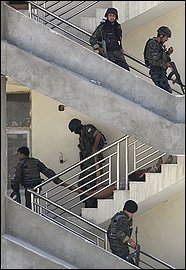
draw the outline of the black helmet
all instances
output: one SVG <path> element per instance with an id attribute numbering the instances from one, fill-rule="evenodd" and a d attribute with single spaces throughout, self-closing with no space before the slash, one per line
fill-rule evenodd
<path id="1" fill-rule="evenodd" d="M 116 19 L 118 19 L 118 11 L 114 8 L 108 8 L 104 16 L 107 17 L 109 13 L 114 14 L 116 15 Z"/>
<path id="2" fill-rule="evenodd" d="M 164 26 L 162 26 L 157 30 L 158 34 L 159 35 L 168 36 L 170 39 L 171 35 L 171 31 L 168 27 Z"/>
<path id="3" fill-rule="evenodd" d="M 73 118 L 75 119 L 72 119 L 69 123 L 68 127 L 71 132 L 74 132 L 75 131 L 77 127 L 81 126 L 81 121 L 79 119 Z"/>
<path id="4" fill-rule="evenodd" d="M 138 206 L 136 202 L 132 200 L 129 200 L 125 202 L 123 210 L 126 210 L 131 213 L 135 213 L 138 209 Z"/>

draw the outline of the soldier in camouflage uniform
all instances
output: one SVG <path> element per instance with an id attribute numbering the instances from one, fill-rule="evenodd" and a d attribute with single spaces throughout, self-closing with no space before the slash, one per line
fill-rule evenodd
<path id="1" fill-rule="evenodd" d="M 122 46 L 122 34 L 121 25 L 117 22 L 118 18 L 118 13 L 116 9 L 114 8 L 108 8 L 105 14 L 106 20 L 101 22 L 99 26 L 95 30 L 90 38 L 90 43 L 94 50 L 100 55 L 104 57 L 127 70 L 130 70 L 128 65 L 125 59 Z"/>
<path id="2" fill-rule="evenodd" d="M 171 31 L 168 27 L 164 26 L 161 26 L 157 31 L 157 37 L 150 38 L 147 42 L 145 46 L 144 53 L 144 59 L 146 64 L 150 69 L 149 73 L 154 83 L 161 88 L 171 93 L 172 93 L 172 90 L 168 82 L 167 74 L 166 73 L 168 67 L 171 67 L 170 63 L 171 61 L 170 56 L 173 52 L 173 48 L 171 47 L 167 50 L 164 44 L 171 36 Z"/>
<path id="3" fill-rule="evenodd" d="M 138 206 L 136 202 L 132 200 L 127 200 L 124 205 L 123 209 L 124 210 L 117 213 L 112 217 L 111 222 L 109 226 L 107 231 L 107 235 L 109 240 L 109 242 L 112 253 L 134 264 L 135 264 L 133 259 L 129 256 L 129 252 L 130 254 L 128 243 L 131 247 L 136 248 L 136 242 L 131 238 L 132 230 L 132 225 L 133 221 L 132 218 L 134 214 L 138 210 Z"/>
<path id="4" fill-rule="evenodd" d="M 56 175 L 54 171 L 53 170 L 48 168 L 39 160 L 38 159 L 29 157 L 29 148 L 25 146 L 24 146 L 22 147 L 21 147 L 17 150 L 19 162 L 17 164 L 15 169 L 15 173 L 11 180 L 11 187 L 13 191 L 11 195 L 12 199 L 16 195 L 15 200 L 20 203 L 21 203 L 20 198 L 19 187 L 20 189 L 20 183 L 25 189 L 25 206 L 31 209 L 31 193 L 27 191 L 27 189 L 36 187 L 37 185 L 41 184 L 42 178 L 41 180 L 40 173 L 41 173 L 45 175 L 46 177 L 50 178 Z M 58 178 L 56 178 L 52 181 L 56 184 L 58 184 L 63 181 L 62 180 Z"/>
<path id="5" fill-rule="evenodd" d="M 76 133 L 74 134 L 79 134 L 79 142 L 78 147 L 80 151 L 79 153 L 80 155 L 80 161 L 84 159 L 102 149 L 105 143 L 105 138 L 103 134 L 93 125 L 90 124 L 86 125 L 82 125 L 80 120 L 75 118 L 70 121 L 69 126 L 70 131 Z M 88 184 L 80 188 L 83 190 L 84 191 L 96 185 L 96 181 L 89 183 L 88 182 L 94 179 L 98 176 L 99 172 L 101 175 L 101 170 L 87 177 L 85 176 L 96 170 L 94 169 L 98 169 L 101 167 L 101 163 L 99 163 L 96 167 L 94 166 L 90 168 L 84 172 L 81 173 L 79 179 L 80 179 L 84 177 L 86 178 L 84 179 L 79 182 L 78 181 L 78 186 L 81 186 L 86 183 Z M 103 154 L 101 153 L 96 156 L 90 159 L 89 159 L 81 164 L 81 170 L 83 170 L 103 159 Z M 97 199 L 95 198 L 90 198 L 85 201 L 85 208 L 96 208 L 97 206 Z M 83 195 L 81 195 L 80 199 L 84 199 L 86 197 Z"/>

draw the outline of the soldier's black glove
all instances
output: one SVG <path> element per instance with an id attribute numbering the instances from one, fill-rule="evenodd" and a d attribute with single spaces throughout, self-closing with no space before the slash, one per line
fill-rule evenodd
<path id="1" fill-rule="evenodd" d="M 52 181 L 56 184 L 58 184 L 63 182 L 60 178 L 56 178 Z"/>

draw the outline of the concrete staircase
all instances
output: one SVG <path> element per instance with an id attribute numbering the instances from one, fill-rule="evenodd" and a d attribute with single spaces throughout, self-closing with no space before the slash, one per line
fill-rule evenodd
<path id="1" fill-rule="evenodd" d="M 138 216 L 143 210 L 143 212 L 150 209 L 170 197 L 175 195 L 180 192 L 184 190 L 185 176 L 185 157 L 179 156 L 177 158 L 177 164 L 161 164 L 161 173 L 146 173 L 146 177 L 145 182 L 140 182 L 136 181 L 129 182 L 130 186 L 129 190 L 114 190 L 113 195 L 113 199 L 98 199 L 98 208 L 82 208 L 82 217 L 91 221 L 96 224 L 100 224 L 106 221 L 112 217 L 115 213 L 123 208 L 123 202 L 129 199 L 133 199 L 139 203 L 139 207 Z"/>
<path id="2" fill-rule="evenodd" d="M 2 73 L 19 82 L 33 89 L 51 97 L 75 109 L 92 117 L 98 118 L 102 121 L 126 134 L 132 135 L 141 141 L 146 143 L 169 154 L 177 155 L 185 153 L 184 142 L 182 139 L 185 131 L 185 121 L 184 108 L 185 96 L 173 96 L 148 82 L 127 71 L 67 38 L 51 30 L 8 6 L 4 6 L 3 14 L 4 24 L 4 37 L 2 43 Z M 103 107 L 107 113 L 103 113 Z"/>
<path id="3" fill-rule="evenodd" d="M 114 128 L 119 128 L 125 134 L 132 134 L 141 140 L 170 154 L 184 154 L 185 149 L 183 144 L 184 128 L 184 97 L 174 97 L 132 74 L 120 68 L 76 43 L 56 33 L 15 10 L 5 6 L 2 12 L 2 74 L 8 76 L 29 87 L 59 101 L 63 101 L 66 105 L 103 121 Z M 47 262 L 45 256 L 50 257 L 49 268 L 57 267 L 62 268 L 99 269 L 132 269 L 136 268 L 104 250 L 88 242 L 32 212 L 32 211 L 6 197 L 5 201 L 6 213 L 6 233 L 3 237 L 4 246 L 9 247 L 4 254 L 5 265 L 10 268 L 12 264 L 7 259 L 9 250 L 13 251 L 25 250 L 25 266 L 29 269 L 30 261 L 30 253 L 38 263 L 34 265 L 39 268 L 41 262 Z M 132 198 L 138 200 L 141 205 L 154 197 L 153 202 L 164 192 L 168 191 L 168 195 L 180 190 L 183 185 L 184 165 L 181 157 L 177 165 L 161 165 L 164 167 L 173 166 L 175 171 L 168 168 L 164 176 L 157 180 L 157 174 L 153 177 L 148 175 L 147 183 L 130 183 L 130 191 L 114 191 L 114 200 L 100 200 L 98 209 L 87 209 L 98 223 L 110 218 L 112 214 L 121 209 L 126 198 Z M 143 197 L 139 197 L 137 186 L 141 186 L 142 191 L 145 190 Z M 102 217 L 105 206 L 109 208 L 108 215 Z M 19 268 L 21 262 L 14 260 L 14 268 Z M 171 180 L 164 185 L 165 175 L 169 176 Z M 83 215 L 90 215 L 83 210 Z M 102 114 L 103 106 L 106 113 Z M 153 186 L 156 179 L 157 184 Z"/>

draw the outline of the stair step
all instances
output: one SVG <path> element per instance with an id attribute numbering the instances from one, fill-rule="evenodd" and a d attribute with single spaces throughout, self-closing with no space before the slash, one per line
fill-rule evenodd
<path id="1" fill-rule="evenodd" d="M 178 164 L 161 164 L 161 173 L 146 173 L 145 182 L 137 181 L 129 181 L 129 190 L 113 190 L 113 199 L 99 199 L 97 209 L 82 209 L 83 217 L 85 218 L 94 221 L 97 225 L 107 220 L 114 215 L 115 212 L 120 211 L 123 207 L 124 202 L 129 199 L 132 199 L 136 201 L 140 204 L 147 200 L 150 200 L 151 202 L 150 206 L 152 207 L 158 204 L 164 199 L 175 195 L 181 191 L 184 182 L 185 176 L 185 167 L 184 162 L 185 158 L 183 156 L 177 158 Z"/>

